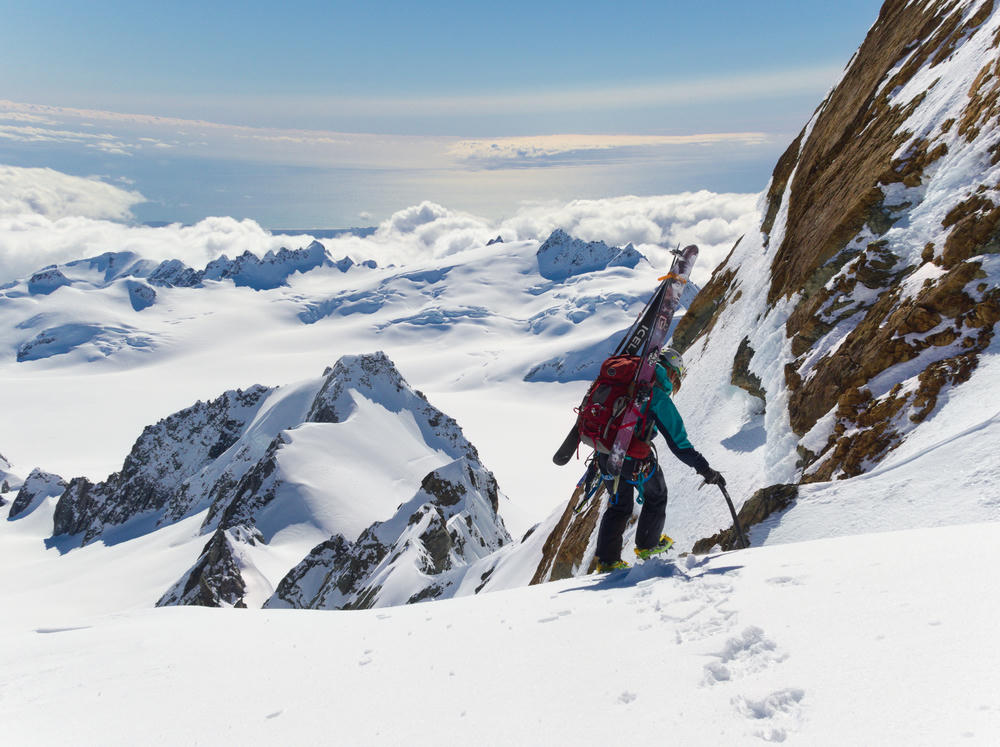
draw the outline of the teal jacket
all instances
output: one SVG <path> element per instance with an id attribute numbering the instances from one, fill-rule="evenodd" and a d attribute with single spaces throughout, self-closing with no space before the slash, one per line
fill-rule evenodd
<path id="1" fill-rule="evenodd" d="M 701 474 L 709 469 L 708 462 L 690 443 L 682 418 L 671 397 L 673 388 L 665 368 L 657 364 L 654 375 L 654 383 L 648 407 L 656 428 L 663 436 L 672 453 L 680 460 Z"/>

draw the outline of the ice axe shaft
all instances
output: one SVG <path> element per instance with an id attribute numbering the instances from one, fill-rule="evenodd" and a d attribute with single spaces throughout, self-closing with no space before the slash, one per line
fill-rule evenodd
<path id="1" fill-rule="evenodd" d="M 727 503 L 733 519 L 733 523 L 739 539 L 741 548 L 746 549 L 749 545 L 738 518 L 733 502 L 724 485 L 718 485 Z"/>

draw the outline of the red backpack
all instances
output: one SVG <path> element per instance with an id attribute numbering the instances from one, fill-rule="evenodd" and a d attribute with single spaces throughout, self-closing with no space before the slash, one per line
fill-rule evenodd
<path id="1" fill-rule="evenodd" d="M 635 394 L 635 378 L 641 359 L 637 356 L 612 356 L 602 363 L 599 376 L 592 384 L 577 411 L 578 417 L 577 421 L 581 442 L 604 454 L 610 453 L 624 413 Z M 645 459 L 652 452 L 648 442 L 651 429 L 643 417 L 635 431 L 635 436 L 627 452 L 628 458 Z"/>

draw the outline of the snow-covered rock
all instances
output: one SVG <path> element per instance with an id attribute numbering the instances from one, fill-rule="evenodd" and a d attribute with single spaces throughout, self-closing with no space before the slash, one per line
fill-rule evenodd
<path id="1" fill-rule="evenodd" d="M 248 251 L 230 261 L 225 255 L 209 263 L 202 274 L 202 279 L 208 280 L 232 279 L 236 286 L 247 286 L 257 290 L 271 289 L 286 284 L 288 277 L 296 272 L 303 273 L 321 266 L 330 266 L 334 264 L 323 245 L 317 241 L 313 241 L 309 246 L 294 250 L 283 248 L 277 252 L 269 251 L 261 258 Z M 348 270 L 349 266 L 338 268 L 342 271 Z"/>
<path id="2" fill-rule="evenodd" d="M 257 385 L 247 390 L 230 391 L 209 402 L 200 402 L 144 429 L 125 461 L 121 470 L 95 485 L 84 478 L 75 478 L 57 506 L 55 534 L 81 535 L 82 544 L 90 543 L 109 527 L 121 525 L 142 514 L 158 511 L 160 521 L 172 521 L 183 517 L 192 505 L 199 506 L 210 498 L 202 494 L 189 495 L 189 481 L 226 452 L 238 439 L 258 410 L 268 389 Z"/>
<path id="3" fill-rule="evenodd" d="M 370 260 L 359 263 L 349 257 L 334 261 L 322 243 L 314 241 L 307 246 L 299 249 L 280 248 L 277 252 L 269 251 L 260 259 L 249 250 L 231 260 L 226 254 L 208 263 L 202 271 L 196 271 L 175 259 L 161 263 L 148 275 L 147 280 L 150 284 L 177 287 L 198 287 L 206 280 L 232 280 L 235 285 L 260 290 L 273 289 L 287 284 L 290 277 L 298 272 L 303 274 L 320 267 L 334 267 L 344 273 L 356 266 L 372 269 L 377 265 Z"/>
<path id="4" fill-rule="evenodd" d="M 152 306 L 156 298 L 156 291 L 146 283 L 134 280 L 127 280 L 126 285 L 132 306 L 135 311 L 141 311 Z"/>
<path id="5" fill-rule="evenodd" d="M 148 291 L 140 291 L 140 302 L 136 304 L 135 289 L 145 286 L 193 288 L 202 286 L 205 280 L 231 280 L 236 286 L 262 290 L 272 289 L 286 285 L 291 275 L 306 273 L 318 268 L 333 267 L 345 273 L 356 266 L 372 270 L 378 266 L 374 260 L 356 261 L 348 255 L 335 261 L 321 242 L 314 241 L 307 246 L 297 249 L 282 248 L 277 251 L 270 250 L 260 257 L 247 250 L 233 259 L 223 255 L 211 261 L 201 270 L 196 270 L 177 259 L 156 262 L 129 251 L 109 252 L 93 257 L 44 268 L 33 274 L 28 281 L 5 286 L 7 296 L 16 297 L 26 292 L 32 295 L 47 295 L 61 287 L 74 284 L 89 288 L 106 288 L 126 279 L 137 312 L 147 307 Z"/>
<path id="6" fill-rule="evenodd" d="M 44 499 L 59 497 L 67 487 L 67 483 L 60 476 L 35 468 L 24 481 L 15 497 L 7 518 L 12 520 L 24 515 L 30 514 Z M 0 458 L 0 469 L 2 469 L 2 458 Z"/>
<path id="7" fill-rule="evenodd" d="M 561 229 L 555 229 L 537 251 L 538 272 L 545 278 L 550 280 L 561 281 L 573 276 L 605 269 L 611 267 L 622 267 L 635 268 L 644 257 L 630 244 L 623 248 L 609 247 L 606 243 L 599 241 L 586 242 L 572 237 Z"/>
<path id="8" fill-rule="evenodd" d="M 470 565 L 499 549 L 511 540 L 497 516 L 499 491 L 494 478 L 474 459 L 464 457 L 426 474 L 414 498 L 401 506 L 391 520 L 373 524 L 353 543 L 338 534 L 314 548 L 306 558 L 288 573 L 265 606 L 322 609 L 354 609 L 403 604 L 451 596 Z"/>
<path id="9" fill-rule="evenodd" d="M 18 347 L 16 357 L 18 362 L 32 361 L 66 354 L 79 349 L 87 360 L 95 360 L 110 356 L 125 349 L 145 350 L 153 347 L 156 343 L 153 338 L 130 326 L 120 326 L 81 322 L 70 322 L 44 329 Z"/>
<path id="10" fill-rule="evenodd" d="M 247 584 L 244 578 L 254 567 L 245 548 L 255 546 L 262 538 L 256 530 L 243 527 L 235 527 L 230 529 L 218 529 L 205 546 L 195 565 L 158 600 L 157 607 L 182 605 L 213 607 L 246 607 Z"/>
<path id="11" fill-rule="evenodd" d="M 456 423 L 411 388 L 384 353 L 343 357 L 320 378 L 289 386 L 230 391 L 212 401 L 199 403 L 146 428 L 133 447 L 121 471 L 96 484 L 82 477 L 72 480 L 59 499 L 54 516 L 54 535 L 74 535 L 85 545 L 111 533 L 117 538 L 138 535 L 203 511 L 202 533 L 215 535 L 194 567 L 161 600 L 161 604 L 197 603 L 246 604 L 232 568 L 253 569 L 246 546 L 265 545 L 293 526 L 306 536 L 342 535 L 354 543 L 366 528 L 382 548 L 410 548 L 423 541 L 434 562 L 415 565 L 443 591 L 457 579 L 443 576 L 510 540 L 498 515 L 498 485 Z M 381 603 L 399 603 L 427 589 L 423 576 L 406 576 L 397 565 L 380 573 L 401 579 Z M 280 577 L 252 585 L 257 605 L 271 594 Z M 414 536 L 415 514 L 422 511 L 430 523 Z M 432 514 L 448 526 L 436 532 Z M 435 554 L 442 545 L 449 548 L 444 559 Z M 406 582 L 414 588 L 401 600 Z M 364 578 L 379 576 L 371 567 Z"/>
<path id="12" fill-rule="evenodd" d="M 187 288 L 200 286 L 202 273 L 193 269 L 177 259 L 163 261 L 152 270 L 146 277 L 147 282 L 154 286 L 173 287 L 183 287 Z"/>
<path id="13" fill-rule="evenodd" d="M 19 489 L 22 481 L 12 470 L 12 466 L 8 460 L 0 453 L 0 493 L 5 494 Z"/>
<path id="14" fill-rule="evenodd" d="M 88 282 L 95 285 L 109 284 L 120 278 L 135 277 L 144 277 L 157 267 L 157 262 L 145 259 L 135 252 L 127 251 L 120 252 L 107 252 L 97 256 L 85 259 L 69 262 L 61 266 L 62 272 L 68 277 L 78 281 Z"/>
<path id="15" fill-rule="evenodd" d="M 32 275 L 27 282 L 27 288 L 29 293 L 33 295 L 47 295 L 62 287 L 71 285 L 72 281 L 67 278 L 57 267 L 49 267 L 41 270 Z"/>

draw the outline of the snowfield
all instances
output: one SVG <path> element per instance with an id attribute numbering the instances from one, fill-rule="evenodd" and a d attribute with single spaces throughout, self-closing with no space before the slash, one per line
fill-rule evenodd
<path id="1" fill-rule="evenodd" d="M 526 587 L 583 464 L 554 468 L 549 457 L 564 435 L 592 368 L 642 307 L 668 254 L 644 245 L 634 267 L 616 265 L 616 253 L 597 254 L 609 267 L 540 275 L 537 253 L 543 241 L 526 239 L 464 249 L 397 266 L 325 266 L 268 279 L 260 291 L 223 278 L 192 287 L 153 286 L 152 303 L 135 305 L 134 278 L 65 273 L 0 288 L 0 388 L 6 506 L 0 507 L 0 698 L 10 715 L 4 738 L 12 744 L 216 744 L 220 743 L 485 744 L 620 743 L 650 732 L 687 744 L 780 742 L 804 744 L 994 744 L 1000 736 L 994 576 L 1000 527 L 1000 480 L 995 453 L 1000 419 L 991 406 L 1000 376 L 1000 342 L 991 344 L 969 382 L 948 392 L 932 418 L 874 470 L 856 479 L 803 486 L 791 509 L 751 529 L 752 550 L 651 562 L 628 572 Z M 443 602 L 348 612 L 260 609 L 287 570 L 336 528 L 352 537 L 407 498 L 400 475 L 412 482 L 442 461 L 408 444 L 415 426 L 375 397 L 339 428 L 354 435 L 340 462 L 328 458 L 339 447 L 310 422 L 285 430 L 280 468 L 298 484 L 308 521 L 286 522 L 267 545 L 244 545 L 239 552 L 250 610 L 153 607 L 203 552 L 205 509 L 152 531 L 109 530 L 91 544 L 51 534 L 56 497 L 46 492 L 26 515 L 6 521 L 17 486 L 35 468 L 102 479 L 120 463 L 143 426 L 234 387 L 281 385 L 291 393 L 346 352 L 385 349 L 407 380 L 459 424 L 501 486 L 500 515 L 514 541 L 470 564 Z M 714 345 L 691 354 L 698 366 L 676 399 L 695 445 L 728 477 L 737 506 L 761 485 L 792 474 L 780 458 L 784 423 L 779 400 L 764 413 L 756 399 L 729 384 L 732 351 L 754 321 L 754 293 L 747 291 L 740 324 L 717 331 Z M 671 495 L 666 526 L 681 550 L 730 523 L 723 499 L 663 452 Z M 43 332 L 85 322 L 106 336 L 56 336 L 19 361 L 16 352 Z M 328 501 L 331 483 L 368 487 L 365 507 Z M 755 328 L 761 358 L 783 345 L 780 327 Z M 379 474 L 371 455 L 384 448 L 404 467 L 398 475 Z M 766 386 L 780 392 L 780 370 L 760 372 Z M 431 214 L 423 231 L 451 217 Z"/>
<path id="2" fill-rule="evenodd" d="M 893 3 L 876 22 L 940 9 L 948 43 L 916 38 L 898 54 L 925 60 L 907 85 L 888 89 L 888 103 L 913 106 L 883 124 L 907 135 L 892 164 L 928 133 L 941 137 L 933 159 L 886 188 L 837 256 L 772 294 L 769 284 L 815 247 L 797 234 L 798 165 L 808 180 L 813 131 L 830 138 L 822 105 L 760 196 L 696 194 L 530 206 L 492 223 L 427 202 L 400 211 L 376 228 L 323 237 L 272 235 L 253 222 L 221 218 L 154 229 L 114 223 L 139 197 L 110 187 L 74 213 L 27 214 L 19 197 L 0 206 L 0 689 L 4 745 L 264 744 L 429 745 L 673 744 L 1000 745 L 1000 606 L 995 573 L 1000 564 L 1000 337 L 993 336 L 1000 313 L 996 183 L 1000 176 L 995 121 L 954 127 L 971 97 L 996 117 L 996 56 L 1000 10 L 982 0 L 954 4 Z M 749 550 L 678 555 L 731 522 L 723 496 L 660 448 L 670 498 L 665 529 L 677 542 L 674 553 L 614 574 L 585 574 L 594 553 L 594 511 L 561 517 L 585 463 L 551 464 L 595 369 L 640 312 L 671 260 L 670 248 L 689 243 L 703 252 L 681 304 L 698 333 L 684 353 L 690 372 L 675 400 L 693 445 L 725 476 L 737 508 L 760 490 L 806 479 L 790 504 L 749 528 Z M 926 292 L 951 273 L 962 282 L 941 290 L 957 309 L 902 308 L 912 327 L 877 315 Z M 843 457 L 855 435 L 892 427 L 891 442 Z M 790 323 L 803 298 L 818 299 L 808 329 Z M 88 180 L 68 180 L 61 205 L 75 205 Z M 886 358 L 850 340 L 906 349 Z M 532 586 L 558 563 L 566 580 Z M 854 86 L 860 55 L 844 69 L 845 88 Z M 898 398 L 890 415 L 864 404 Z M 626 531 L 624 557 L 632 558 L 634 528 Z M 786 235 L 801 257 L 780 254 Z"/>
<path id="3" fill-rule="evenodd" d="M 883 744 L 995 744 L 1000 728 L 1000 672 L 997 667 L 995 569 L 1000 561 L 1000 524 L 989 523 L 866 535 L 771 546 L 724 554 L 656 561 L 622 572 L 427 604 L 354 612 L 150 608 L 149 585 L 158 576 L 153 558 L 172 551 L 189 527 L 180 524 L 129 544 L 78 549 L 63 557 L 41 549 L 42 515 L 32 516 L 37 536 L 0 532 L 5 571 L 0 578 L 4 610 L 0 622 L 0 693 L 7 715 L 4 743 L 18 745 L 238 744 L 464 745 L 627 743 L 642 732 L 693 745 L 781 742 L 806 745 Z"/>

